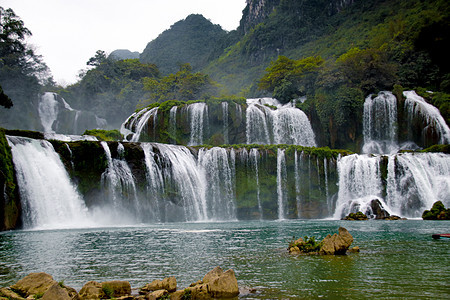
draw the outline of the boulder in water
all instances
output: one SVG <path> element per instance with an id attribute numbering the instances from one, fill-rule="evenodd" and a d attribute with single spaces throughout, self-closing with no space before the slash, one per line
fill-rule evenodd
<path id="1" fill-rule="evenodd" d="M 383 207 L 382 203 L 377 199 L 373 199 L 370 203 L 370 207 L 372 211 L 372 214 L 375 215 L 375 219 L 385 219 L 390 217 L 390 215 Z"/>
<path id="2" fill-rule="evenodd" d="M 20 280 L 15 284 L 11 286 L 11 290 L 15 291 L 20 295 L 26 298 L 33 295 L 37 295 L 41 298 L 54 284 L 58 284 L 57 283 L 51 275 L 42 272 L 40 273 L 31 273 Z"/>
<path id="3" fill-rule="evenodd" d="M 346 228 L 340 227 L 338 235 L 336 232 L 333 236 L 329 235 L 322 240 L 322 246 L 319 251 L 319 254 L 326 255 L 340 255 L 345 254 L 348 249 L 353 242 L 353 238 Z"/>
<path id="4" fill-rule="evenodd" d="M 441 201 L 438 201 L 433 204 L 431 210 L 426 210 L 423 212 L 422 217 L 425 220 L 450 220 L 450 208 L 446 209 L 444 205 Z"/>
<path id="5" fill-rule="evenodd" d="M 207 273 L 203 279 L 203 283 L 209 285 L 209 292 L 213 298 L 231 298 L 235 297 L 239 295 L 239 290 L 237 280 L 234 271 L 230 269 L 224 272 L 220 267 L 216 267 L 211 271 Z"/>
<path id="6" fill-rule="evenodd" d="M 87 300 L 104 299 L 106 296 L 105 292 L 103 291 L 102 284 L 95 281 L 88 281 L 82 288 L 79 293 L 80 300 Z"/>
<path id="7" fill-rule="evenodd" d="M 162 280 L 155 280 L 141 288 L 139 293 L 142 294 L 146 294 L 153 291 L 164 290 L 166 290 L 170 293 L 175 292 L 177 288 L 177 284 L 176 279 L 175 277 L 167 277 L 169 278 L 165 278 L 161 281 Z"/>
<path id="8" fill-rule="evenodd" d="M 357 221 L 368 220 L 368 219 L 367 215 L 359 211 L 360 212 L 355 213 L 351 213 L 342 219 L 344 220 L 353 221 Z"/>

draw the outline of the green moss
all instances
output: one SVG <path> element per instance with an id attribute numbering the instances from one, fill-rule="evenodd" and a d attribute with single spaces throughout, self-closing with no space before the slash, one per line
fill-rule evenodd
<path id="1" fill-rule="evenodd" d="M 100 141 L 116 141 L 121 140 L 123 139 L 123 135 L 118 131 L 120 130 L 107 130 L 96 129 L 92 130 L 87 130 L 82 134 L 85 135 L 89 135 L 97 137 Z"/>
<path id="2" fill-rule="evenodd" d="M 450 220 L 450 209 L 446 209 L 444 205 L 441 201 L 438 201 L 433 204 L 431 210 L 425 210 L 423 213 L 422 218 L 425 220 Z"/>
<path id="3" fill-rule="evenodd" d="M 440 145 L 434 145 L 429 147 L 425 149 L 420 151 L 421 152 L 425 153 L 430 152 L 440 152 L 450 154 L 450 145 L 448 144 L 444 144 Z"/>
<path id="4" fill-rule="evenodd" d="M 20 205 L 16 186 L 14 178 L 14 169 L 11 150 L 5 136 L 5 130 L 0 128 L 0 191 L 5 190 L 0 195 L 1 202 L 0 205 L 0 230 L 7 230 L 16 228 L 19 222 L 20 210 Z M 3 199 L 5 194 L 7 199 Z M 1 205 L 5 205 L 2 208 Z"/>

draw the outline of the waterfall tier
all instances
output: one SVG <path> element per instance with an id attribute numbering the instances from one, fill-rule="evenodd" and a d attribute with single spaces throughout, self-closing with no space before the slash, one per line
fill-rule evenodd
<path id="1" fill-rule="evenodd" d="M 164 105 L 158 110 L 154 108 L 147 108 L 130 116 L 122 125 L 121 132 L 128 141 L 160 142 L 191 145 L 212 144 L 210 145 L 233 144 L 291 144 L 311 147 L 316 145 L 315 136 L 310 123 L 304 112 L 290 104 L 286 105 L 279 104 L 275 99 L 265 98 L 261 99 L 248 99 L 245 103 L 232 101 L 212 102 L 200 102 L 168 107 Z M 148 117 L 151 110 L 153 117 Z"/>
<path id="2" fill-rule="evenodd" d="M 348 155 L 344 152 L 296 146 L 252 146 L 237 148 L 227 147 L 189 147 L 166 144 L 117 142 L 37 140 L 9 136 L 23 209 L 22 214 L 23 222 L 26 227 L 68 227 L 116 224 L 131 224 L 157 222 L 223 221 L 249 219 L 338 218 L 357 210 L 368 210 L 370 201 L 376 198 L 389 213 L 411 218 L 417 218 L 436 201 L 441 200 L 447 207 L 450 203 L 450 155 L 437 153 L 407 153 L 387 155 Z"/>
<path id="3" fill-rule="evenodd" d="M 362 153 L 387 154 L 392 154 L 397 153 L 400 149 L 409 150 L 415 150 L 421 147 L 428 147 L 435 144 L 446 144 L 450 143 L 450 130 L 444 119 L 437 108 L 427 102 L 413 91 L 405 91 L 403 94 L 406 100 L 397 101 L 396 97 L 390 92 L 380 92 L 377 96 L 371 95 L 367 97 L 364 104 L 363 127 L 364 144 L 362 148 Z"/>
<path id="4" fill-rule="evenodd" d="M 48 92 L 41 95 L 38 107 L 39 116 L 45 133 L 74 134 L 82 134 L 86 129 L 107 128 L 107 123 L 105 119 L 100 118 L 91 112 L 76 110 L 71 107 L 62 97 L 55 93 Z"/>

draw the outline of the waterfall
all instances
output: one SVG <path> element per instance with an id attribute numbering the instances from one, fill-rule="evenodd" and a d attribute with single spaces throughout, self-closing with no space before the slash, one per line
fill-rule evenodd
<path id="1" fill-rule="evenodd" d="M 405 109 L 408 114 L 408 119 L 411 127 L 414 118 L 420 117 L 425 119 L 427 125 L 423 128 L 422 133 L 423 136 L 426 136 L 428 132 L 430 132 L 437 135 L 439 139 L 439 144 L 446 144 L 450 143 L 450 130 L 444 119 L 436 107 L 426 102 L 423 98 L 419 96 L 413 91 L 404 91 L 403 94 L 406 98 L 405 105 Z"/>
<path id="2" fill-rule="evenodd" d="M 359 155 L 355 154 L 341 158 L 338 163 L 339 185 L 338 199 L 336 205 L 336 209 L 333 217 L 339 219 L 351 212 L 356 212 L 363 209 L 372 199 L 381 199 L 382 186 L 380 168 L 380 156 Z"/>
<path id="3" fill-rule="evenodd" d="M 202 145 L 204 136 L 204 128 L 205 128 L 204 124 L 205 116 L 207 119 L 207 105 L 202 102 L 191 104 L 188 107 L 189 118 L 190 122 L 190 140 L 188 145 Z"/>
<path id="4" fill-rule="evenodd" d="M 206 178 L 208 178 L 207 185 L 206 194 L 208 209 L 208 215 L 211 220 L 231 220 L 236 219 L 236 206 L 234 200 L 234 194 L 233 175 L 228 156 L 227 149 L 215 147 L 208 150 L 204 148 L 200 149 L 198 156 L 198 164 L 203 167 L 205 171 Z"/>
<path id="5" fill-rule="evenodd" d="M 42 125 L 44 128 L 44 132 L 54 133 L 55 132 L 52 127 L 54 122 L 57 120 L 59 110 L 58 109 L 58 102 L 56 99 L 57 95 L 54 93 L 44 93 L 41 97 L 38 108 L 38 110 Z"/>
<path id="6" fill-rule="evenodd" d="M 144 127 L 148 126 L 149 121 L 153 116 L 153 130 L 152 134 L 155 135 L 156 125 L 156 121 L 158 110 L 158 106 L 153 108 L 146 108 L 136 113 L 134 113 L 122 124 L 120 132 L 124 135 L 125 139 L 132 142 L 138 142 L 141 138 L 142 131 L 144 130 Z"/>
<path id="7" fill-rule="evenodd" d="M 340 218 L 349 213 L 359 211 L 366 212 L 371 200 L 378 199 L 389 213 L 411 218 L 419 218 L 425 209 L 430 209 L 434 202 L 442 201 L 447 207 L 450 203 L 450 156 L 442 153 L 403 153 L 384 156 L 351 155 L 341 158 L 338 163 L 339 181 L 339 193 L 334 218 Z M 383 158 L 388 160 L 386 171 L 386 179 L 383 183 L 380 163 Z"/>
<path id="8" fill-rule="evenodd" d="M 159 222 L 168 218 L 167 214 L 167 210 L 165 208 L 165 202 L 163 197 L 164 191 L 164 181 L 163 172 L 161 166 L 156 162 L 157 155 L 154 151 L 154 146 L 150 143 L 142 143 L 141 146 L 144 152 L 145 158 L 146 171 L 147 187 L 147 199 L 146 204 L 148 208 L 145 211 L 153 215 L 153 219 Z"/>
<path id="9" fill-rule="evenodd" d="M 274 99 L 266 98 L 261 99 L 248 99 L 247 102 L 248 105 L 247 110 L 246 130 L 247 144 L 291 144 L 311 147 L 316 146 L 315 140 L 315 136 L 310 123 L 304 112 L 296 108 L 291 104 L 282 105 Z"/>
<path id="10" fill-rule="evenodd" d="M 278 219 L 281 220 L 285 219 L 287 201 L 286 192 L 285 194 L 287 182 L 286 163 L 285 154 L 285 150 L 278 148 L 277 153 L 277 184 L 278 206 Z"/>
<path id="11" fill-rule="evenodd" d="M 387 153 L 396 153 L 399 148 L 397 140 L 397 98 L 390 92 L 383 92 L 378 93 L 378 96 L 369 95 L 365 100 L 364 105 L 363 124 L 364 144 L 362 150 L 363 153 L 376 153 L 380 154 Z"/>
<path id="12" fill-rule="evenodd" d="M 387 198 L 386 202 L 388 206 L 395 214 L 418 218 L 422 215 L 423 211 L 431 208 L 434 202 L 438 201 L 442 201 L 446 207 L 450 205 L 450 156 L 442 153 L 419 153 L 413 154 L 409 153 L 405 153 L 394 156 L 389 156 L 387 184 Z"/>
<path id="13" fill-rule="evenodd" d="M 163 169 L 163 176 L 172 186 L 173 190 L 169 191 L 176 196 L 169 200 L 184 208 L 184 221 L 208 221 L 208 216 L 206 194 L 206 176 L 203 168 L 199 167 L 195 158 L 189 150 L 189 149 L 183 146 L 179 146 L 162 144 L 154 144 L 160 154 L 160 160 L 165 165 Z M 169 189 L 164 192 L 168 193 Z M 165 186 L 166 190 L 169 186 Z"/>
<path id="14" fill-rule="evenodd" d="M 258 149 L 254 148 L 253 147 L 250 151 L 249 155 L 251 159 L 251 161 L 254 167 L 256 184 L 257 199 L 258 209 L 260 219 L 263 219 L 263 211 L 260 197 L 260 193 L 259 174 L 258 162 L 260 155 Z"/>
<path id="15" fill-rule="evenodd" d="M 271 109 L 266 107 L 253 104 L 251 104 L 247 107 L 246 116 L 246 130 L 247 144 L 270 144 L 271 140 L 269 132 L 269 128 L 272 128 Z"/>
<path id="16" fill-rule="evenodd" d="M 138 199 L 134 177 L 128 164 L 123 158 L 123 153 L 124 149 L 122 144 L 118 142 L 117 150 L 119 158 L 112 158 L 110 148 L 106 142 L 100 142 L 105 152 L 107 158 L 108 166 L 106 170 L 102 175 L 102 180 L 105 187 L 105 195 L 107 204 L 112 204 L 113 213 L 118 216 L 122 215 L 126 212 L 125 216 L 134 216 L 135 220 L 142 220 L 140 203 Z"/>
<path id="17" fill-rule="evenodd" d="M 83 200 L 72 183 L 66 170 L 59 156 L 54 150 L 53 146 L 47 140 L 37 140 L 20 137 L 6 136 L 11 149 L 18 182 L 23 214 L 22 219 L 25 228 L 48 228 L 81 227 L 92 225 L 90 220 Z"/>
<path id="18" fill-rule="evenodd" d="M 332 200 L 329 194 L 328 177 L 328 161 L 326 157 L 324 157 L 323 163 L 324 167 L 324 171 L 325 189 L 325 193 L 328 211 L 330 215 L 333 210 L 333 205 Z"/>
<path id="19" fill-rule="evenodd" d="M 286 105 L 273 111 L 274 127 L 274 140 L 275 144 L 291 144 L 309 147 L 316 147 L 315 136 L 308 118 L 304 112 L 299 109 Z"/>
<path id="20" fill-rule="evenodd" d="M 297 150 L 295 150 L 294 157 L 294 167 L 295 187 L 296 195 L 297 213 L 297 217 L 301 219 L 301 197 L 300 178 L 300 173 L 299 171 L 302 164 L 303 151 L 300 155 L 300 159 L 299 159 Z"/>
<path id="21" fill-rule="evenodd" d="M 177 140 L 177 130 L 176 126 L 177 122 L 176 118 L 177 116 L 177 106 L 173 106 L 170 110 L 169 115 L 169 135 L 172 142 L 172 143 L 176 144 Z"/>
<path id="22" fill-rule="evenodd" d="M 223 128 L 224 144 L 229 144 L 229 136 L 228 129 L 229 125 L 228 118 L 228 102 L 221 102 L 222 108 L 223 115 L 222 113 L 223 124 Z"/>

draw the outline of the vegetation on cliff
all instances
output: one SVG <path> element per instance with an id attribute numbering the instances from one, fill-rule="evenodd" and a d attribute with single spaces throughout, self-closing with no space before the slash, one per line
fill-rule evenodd
<path id="1" fill-rule="evenodd" d="M 0 230 L 7 230 L 15 228 L 19 224 L 20 208 L 20 204 L 18 196 L 18 190 L 17 190 L 14 178 L 14 168 L 12 158 L 11 150 L 6 139 L 5 133 L 4 129 L 0 129 L 0 199 L 3 201 L 0 201 Z"/>
<path id="2" fill-rule="evenodd" d="M 430 210 L 425 210 L 422 215 L 423 220 L 450 220 L 450 208 L 446 209 L 444 205 L 441 201 L 436 201 L 438 202 L 435 202 Z"/>

